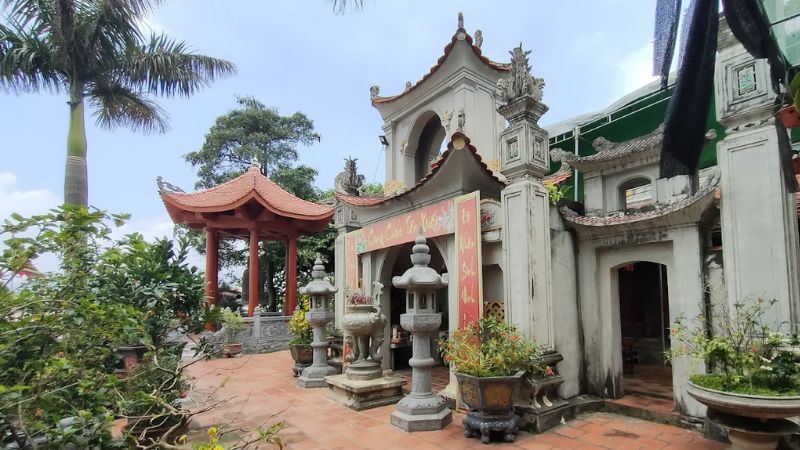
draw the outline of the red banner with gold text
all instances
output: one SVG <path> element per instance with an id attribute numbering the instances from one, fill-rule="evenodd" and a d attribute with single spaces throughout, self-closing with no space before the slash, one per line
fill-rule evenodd
<path id="1" fill-rule="evenodd" d="M 458 307 L 459 329 L 463 329 L 465 325 L 479 319 L 482 315 L 482 275 L 480 213 L 480 199 L 478 191 L 456 198 L 454 202 L 456 222 L 455 230 L 456 252 L 456 261 L 455 270 L 450 270 L 450 277 L 458 276 Z"/>

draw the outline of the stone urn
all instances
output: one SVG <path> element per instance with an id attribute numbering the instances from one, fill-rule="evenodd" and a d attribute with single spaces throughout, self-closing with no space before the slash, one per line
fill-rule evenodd
<path id="1" fill-rule="evenodd" d="M 689 382 L 687 388 L 688 394 L 709 408 L 708 418 L 720 422 L 727 430 L 732 450 L 774 450 L 782 437 L 798 432 L 799 426 L 786 418 L 800 416 L 800 396 L 763 396 L 732 393 L 706 388 Z"/>
<path id="2" fill-rule="evenodd" d="M 491 439 L 491 431 L 502 433 L 503 439 L 507 442 L 514 442 L 519 431 L 518 418 L 515 413 L 515 399 L 519 390 L 520 380 L 525 372 L 521 371 L 511 376 L 485 377 L 477 377 L 457 372 L 455 374 L 459 384 L 459 398 L 470 408 L 463 420 L 464 433 L 467 438 L 480 436 L 483 443 L 488 444 Z"/>
<path id="3" fill-rule="evenodd" d="M 348 363 L 345 373 L 349 380 L 370 380 L 382 377 L 380 345 L 384 342 L 384 328 L 387 322 L 386 316 L 380 312 L 380 308 L 373 305 L 370 299 L 370 303 L 348 304 L 346 308 L 346 312 L 342 319 L 342 327 L 347 333 L 345 337 L 349 351 L 346 359 Z"/>

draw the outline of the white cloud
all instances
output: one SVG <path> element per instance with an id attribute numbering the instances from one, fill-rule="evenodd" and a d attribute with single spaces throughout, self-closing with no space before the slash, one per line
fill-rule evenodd
<path id="1" fill-rule="evenodd" d="M 0 172 L 0 223 L 9 218 L 14 212 L 26 217 L 45 213 L 61 204 L 61 197 L 46 189 L 39 189 L 23 190 L 19 188 L 16 175 L 9 172 Z M 174 224 L 166 213 L 155 217 L 141 218 L 134 217 L 128 221 L 121 227 L 113 231 L 112 238 L 117 240 L 127 234 L 139 233 L 149 242 L 161 237 L 173 238 L 174 232 Z M 44 254 L 35 259 L 35 265 L 42 272 L 54 271 L 58 269 L 58 261 L 54 254 Z M 204 268 L 204 257 L 193 251 L 189 255 L 189 264 Z M 0 251 L 3 247 L 2 240 L 6 240 L 7 236 L 0 236 Z"/>
<path id="2" fill-rule="evenodd" d="M 61 203 L 59 196 L 46 189 L 20 190 L 17 186 L 17 178 L 13 173 L 7 172 L 0 172 L 0 221 L 10 217 L 12 213 L 17 213 L 23 216 L 27 216 L 44 213 Z"/>
<path id="3" fill-rule="evenodd" d="M 652 66 L 653 46 L 652 41 L 644 46 L 637 50 L 622 56 L 619 63 L 618 68 L 620 75 L 618 79 L 617 94 L 624 95 L 655 81 L 658 77 L 652 75 Z"/>

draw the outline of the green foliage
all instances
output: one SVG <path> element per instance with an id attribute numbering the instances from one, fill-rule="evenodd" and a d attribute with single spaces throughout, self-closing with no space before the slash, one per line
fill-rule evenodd
<path id="1" fill-rule="evenodd" d="M 793 99 L 793 106 L 800 112 L 800 95 L 798 95 L 798 91 L 800 88 L 800 74 L 796 74 L 793 78 L 790 83 L 789 87 L 789 91 Z"/>
<path id="2" fill-rule="evenodd" d="M 547 190 L 549 199 L 552 205 L 557 205 L 562 199 L 566 198 L 570 190 L 570 186 L 566 185 L 557 185 L 553 183 L 548 182 L 543 184 Z"/>
<path id="3" fill-rule="evenodd" d="M 462 329 L 452 332 L 448 339 L 439 341 L 439 347 L 447 363 L 453 364 L 456 371 L 478 377 L 506 376 L 513 375 L 520 371 L 526 371 L 529 375 L 540 376 L 547 372 L 547 368 L 542 359 L 541 352 L 534 340 L 523 337 L 514 325 L 491 317 L 484 317 Z"/>
<path id="4" fill-rule="evenodd" d="M 228 343 L 234 343 L 238 333 L 245 328 L 245 322 L 241 315 L 224 307 L 221 311 L 221 319 L 227 338 Z"/>
<path id="5" fill-rule="evenodd" d="M 364 183 L 361 187 L 362 194 L 374 196 L 383 195 L 383 185 L 379 183 Z"/>
<path id="6" fill-rule="evenodd" d="M 290 344 L 301 345 L 309 345 L 312 341 L 312 327 L 305 317 L 305 313 L 309 311 L 311 306 L 310 297 L 303 293 L 298 300 L 298 306 L 293 314 L 288 326 L 290 333 L 294 336 L 290 343 Z"/>
<path id="7" fill-rule="evenodd" d="M 800 390 L 800 369 L 795 351 L 798 341 L 797 336 L 790 336 L 777 331 L 780 326 L 765 324 L 763 317 L 768 308 L 775 304 L 774 300 L 757 299 L 747 303 L 735 303 L 731 312 L 726 306 L 719 306 L 711 319 L 701 314 L 691 322 L 683 317 L 678 318 L 671 328 L 672 346 L 667 356 L 671 358 L 686 356 L 704 361 L 709 374 L 692 377 L 699 385 L 724 391 L 762 395 L 792 395 Z"/>
<path id="8" fill-rule="evenodd" d="M 289 169 L 298 158 L 297 145 L 307 146 L 320 139 L 319 133 L 314 132 L 313 122 L 303 114 L 298 112 L 290 116 L 281 116 L 276 109 L 267 107 L 253 97 L 238 97 L 237 102 L 240 107 L 218 117 L 206 136 L 201 150 L 188 153 L 184 158 L 194 167 L 198 167 L 198 177 L 197 188 L 209 188 L 234 178 L 244 172 L 249 166 L 253 158 L 257 158 L 266 174 L 274 177 L 280 170 Z M 312 181 L 316 173 L 313 169 L 307 168 L 294 176 L 301 178 L 308 175 L 309 171 L 313 171 Z"/>
<path id="9" fill-rule="evenodd" d="M 34 441 L 46 441 L 38 448 L 63 448 L 70 442 L 81 448 L 112 448 L 109 426 L 115 416 L 172 417 L 175 410 L 169 405 L 186 386 L 183 380 L 179 347 L 153 347 L 153 338 L 160 339 L 167 331 L 166 326 L 177 313 L 191 321 L 200 308 L 191 297 L 203 287 L 194 271 L 186 267 L 181 251 L 172 254 L 172 244 L 165 240 L 148 245 L 138 236 L 129 236 L 117 242 L 110 239 L 111 225 L 120 225 L 125 217 L 69 205 L 29 219 L 14 214 L 0 229 L 0 236 L 7 238 L 0 262 L 0 280 L 6 288 L 0 291 L 0 447 L 14 440 L 24 448 Z M 11 291 L 7 287 L 33 258 L 49 252 L 60 258 L 60 271 L 30 278 Z M 118 349 L 131 344 L 145 344 L 151 350 L 130 377 L 120 381 L 114 373 L 121 359 Z M 58 426 L 59 420 L 71 418 L 72 425 Z"/>
<path id="10" fill-rule="evenodd" d="M 262 171 L 269 175 L 271 180 L 290 193 L 304 200 L 315 202 L 322 199 L 323 192 L 312 185 L 318 171 L 305 165 L 293 166 L 298 158 L 298 146 L 310 146 L 321 138 L 314 130 L 313 122 L 303 114 L 298 112 L 290 116 L 283 116 L 252 97 L 241 97 L 237 99 L 238 107 L 219 117 L 206 135 L 205 142 L 200 150 L 186 154 L 184 158 L 198 170 L 197 188 L 208 188 L 237 177 L 248 169 L 253 158 L 257 158 L 262 165 Z M 278 306 L 279 291 L 284 288 L 285 256 L 285 243 L 269 241 L 260 243 L 259 268 L 265 273 L 267 300 L 271 305 Z M 301 285 L 308 280 L 315 254 L 320 251 L 327 261 L 334 261 L 334 243 L 337 230 L 331 225 L 320 234 L 298 238 L 298 283 Z M 241 268 L 247 264 L 247 249 L 238 247 L 230 240 L 222 240 L 219 245 L 220 264 L 224 268 Z M 201 236 L 192 243 L 201 254 L 205 251 L 204 237 Z"/>
<path id="11" fill-rule="evenodd" d="M 144 323 L 153 345 L 160 347 L 164 342 L 168 332 L 176 328 L 182 322 L 196 329 L 201 325 L 199 322 L 191 323 L 191 319 L 197 316 L 204 303 L 204 279 L 194 266 L 190 267 L 187 262 L 189 248 L 186 239 L 179 240 L 177 250 L 171 240 L 162 238 L 148 244 L 140 234 L 132 234 L 127 236 L 120 241 L 119 245 L 108 250 L 101 257 L 97 268 L 96 287 L 108 298 L 113 298 L 122 303 L 128 304 L 141 311 L 147 311 Z"/>

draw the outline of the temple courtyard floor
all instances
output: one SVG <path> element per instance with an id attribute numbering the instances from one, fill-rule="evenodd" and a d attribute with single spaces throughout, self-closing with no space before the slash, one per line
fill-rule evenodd
<path id="1" fill-rule="evenodd" d="M 293 362 L 287 350 L 269 354 L 249 355 L 228 359 L 215 359 L 198 362 L 188 367 L 187 372 L 195 380 L 191 399 L 199 405 L 220 402 L 216 407 L 195 417 L 192 434 L 199 435 L 210 426 L 251 430 L 283 421 L 286 427 L 280 433 L 287 449 L 457 449 L 476 448 L 499 449 L 670 449 L 714 450 L 726 448 L 726 444 L 704 439 L 700 432 L 604 412 L 586 414 L 541 434 L 522 432 L 514 443 L 493 443 L 485 446 L 477 439 L 465 439 L 461 423 L 464 411 L 454 412 L 452 424 L 439 431 L 406 433 L 391 426 L 388 419 L 395 405 L 356 412 L 329 400 L 325 389 L 304 389 L 297 387 L 291 369 Z"/>

